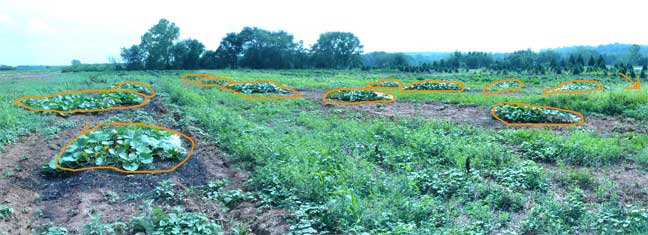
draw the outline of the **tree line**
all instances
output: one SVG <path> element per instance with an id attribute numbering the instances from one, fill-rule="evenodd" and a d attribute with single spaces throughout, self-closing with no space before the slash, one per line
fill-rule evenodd
<path id="1" fill-rule="evenodd" d="M 158 23 L 148 30 L 141 38 L 141 43 L 121 49 L 121 57 L 127 70 L 151 69 L 220 69 L 224 68 L 279 69 L 328 68 L 353 68 L 362 66 L 361 55 L 364 49 L 359 40 L 354 34 L 347 32 L 328 32 L 321 34 L 316 43 L 310 48 L 305 48 L 302 41 L 295 42 L 293 35 L 283 31 L 270 31 L 254 27 L 245 27 L 239 32 L 228 33 L 221 41 L 219 47 L 215 50 L 206 50 L 205 46 L 197 40 L 191 39 L 178 40 L 179 34 L 179 29 L 174 23 L 162 18 Z"/>
<path id="2" fill-rule="evenodd" d="M 605 75 L 623 72 L 635 77 L 635 66 L 642 66 L 640 76 L 645 79 L 648 68 L 648 57 L 644 56 L 639 53 L 640 49 L 639 45 L 633 45 L 629 49 L 627 58 L 623 62 L 619 62 L 613 65 L 609 65 L 606 61 L 605 56 L 601 54 L 591 53 L 585 54 L 581 52 L 574 52 L 567 55 L 563 55 L 552 50 L 547 50 L 537 53 L 530 50 L 522 50 L 511 53 L 499 58 L 484 52 L 467 52 L 469 53 L 456 52 L 447 58 L 414 66 L 410 65 L 396 67 L 400 70 L 407 72 L 444 72 L 448 73 L 457 72 L 468 70 L 481 69 L 489 71 L 498 74 L 506 74 L 510 72 L 533 74 L 542 74 L 551 73 L 558 74 L 567 73 L 575 75 L 584 73 Z"/>
<path id="3" fill-rule="evenodd" d="M 179 40 L 180 28 L 166 19 L 162 19 L 142 35 L 140 43 L 120 49 L 123 63 L 118 63 L 113 59 L 112 64 L 102 64 L 87 66 L 76 60 L 65 71 L 77 71 L 119 69 L 135 70 L 186 69 L 236 69 L 240 68 L 259 69 L 336 69 L 359 68 L 364 70 L 379 69 L 395 69 L 406 72 L 441 72 L 450 73 L 471 70 L 482 70 L 497 74 L 519 73 L 536 74 L 580 74 L 584 73 L 607 75 L 619 72 L 626 72 L 634 77 L 635 73 L 634 66 L 642 66 L 640 76 L 645 77 L 648 69 L 648 57 L 640 53 L 641 47 L 637 45 L 628 46 L 624 58 L 618 58 L 621 53 L 617 50 L 612 54 L 599 53 L 594 49 L 582 47 L 565 53 L 566 48 L 536 52 L 529 50 L 521 50 L 510 53 L 462 52 L 449 53 L 445 55 L 436 55 L 434 59 L 423 60 L 421 54 L 374 52 L 363 54 L 363 46 L 358 38 L 351 32 L 324 32 L 310 48 L 305 47 L 302 41 L 296 41 L 292 35 L 284 31 L 271 31 L 255 27 L 245 27 L 239 32 L 231 32 L 221 39 L 219 46 L 214 50 L 208 50 L 200 41 L 193 39 Z M 621 48 L 622 44 L 613 44 L 614 48 Z"/>

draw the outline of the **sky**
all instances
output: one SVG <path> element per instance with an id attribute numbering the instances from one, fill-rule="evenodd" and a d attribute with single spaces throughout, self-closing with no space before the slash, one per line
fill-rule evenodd
<path id="1" fill-rule="evenodd" d="M 239 31 L 245 26 L 254 26 L 269 30 L 284 30 L 294 35 L 296 41 L 302 40 L 306 46 L 311 46 L 322 32 L 343 31 L 354 33 L 364 46 L 364 52 L 381 51 L 393 52 L 470 51 L 507 52 L 529 48 L 533 50 L 576 45 L 598 45 L 616 42 L 625 43 L 648 44 L 648 2 L 641 0 L 510 0 L 420 0 L 375 0 L 371 1 L 335 0 L 258 0 L 202 1 L 184 0 L 180 1 L 114 0 L 107 1 L 79 0 L 37 1 L 33 0 L 0 0 L 0 65 L 68 65 L 74 58 L 86 63 L 107 63 L 110 56 L 119 59 L 120 48 L 140 43 L 140 36 L 163 17 L 179 26 L 181 39 L 191 38 L 199 40 L 210 50 L 215 50 L 226 33 Z"/>

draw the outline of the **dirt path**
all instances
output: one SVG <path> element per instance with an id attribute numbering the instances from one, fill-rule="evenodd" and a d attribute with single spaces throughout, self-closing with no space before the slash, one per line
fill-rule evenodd
<path id="1" fill-rule="evenodd" d="M 79 123 L 76 127 L 60 131 L 55 139 L 48 139 L 38 134 L 34 134 L 6 147 L 6 151 L 0 155 L 0 204 L 15 209 L 12 218 L 4 221 L 0 220 L 0 231 L 9 234 L 30 234 L 31 229 L 47 223 L 68 228 L 72 234 L 80 233 L 82 226 L 91 221 L 90 213 L 101 215 L 102 221 L 127 221 L 130 215 L 139 212 L 144 200 L 161 180 L 170 180 L 183 189 L 204 186 L 210 181 L 221 179 L 228 179 L 227 190 L 240 189 L 245 191 L 244 183 L 248 178 L 248 173 L 242 170 L 233 168 L 224 152 L 208 140 L 180 126 L 175 126 L 170 123 L 157 123 L 191 136 L 197 141 L 195 151 L 191 158 L 175 172 L 162 174 L 124 174 L 108 170 L 96 170 L 71 173 L 61 176 L 52 176 L 41 170 L 41 166 L 49 162 L 67 142 L 80 132 L 84 122 L 99 123 L 112 116 L 131 111 L 111 111 L 105 113 L 90 115 L 75 115 L 68 118 L 56 117 L 59 121 L 76 119 Z M 288 228 L 284 218 L 287 212 L 277 209 L 259 210 L 254 203 L 248 202 L 241 203 L 233 208 L 225 209 L 219 207 L 217 203 L 198 197 L 188 196 L 180 203 L 186 210 L 205 213 L 223 226 L 226 232 L 233 226 L 245 226 L 250 234 L 280 234 Z M 158 99 L 143 108 L 157 120 L 162 120 L 165 115 L 180 115 L 169 111 Z M 112 202 L 106 196 L 117 195 L 119 199 Z"/>
<path id="2" fill-rule="evenodd" d="M 466 123 L 497 129 L 549 129 L 557 131 L 565 130 L 565 127 L 509 127 L 491 117 L 491 107 L 487 106 L 456 104 L 451 104 L 433 101 L 422 102 L 402 101 L 398 101 L 394 103 L 372 104 L 348 105 L 338 105 L 335 107 L 344 107 L 354 110 L 381 116 L 396 117 L 404 116 L 411 117 L 420 117 L 428 119 L 451 121 Z M 586 116 L 586 122 L 582 125 L 576 128 L 587 130 L 593 130 L 605 132 L 612 132 L 623 133 L 627 132 L 642 133 L 648 133 L 648 128 L 644 126 L 631 123 L 616 117 L 602 117 Z M 325 90 L 300 90 L 304 98 L 318 101 L 323 104 L 321 98 Z"/>

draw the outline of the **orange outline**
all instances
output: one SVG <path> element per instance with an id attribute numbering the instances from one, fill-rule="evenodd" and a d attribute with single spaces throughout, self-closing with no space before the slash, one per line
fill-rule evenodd
<path id="1" fill-rule="evenodd" d="M 86 123 L 84 127 L 79 134 L 65 145 L 59 152 L 54 160 L 54 163 L 57 168 L 61 170 L 75 172 L 98 169 L 109 169 L 117 171 L 122 173 L 133 174 L 147 174 L 166 173 L 174 171 L 188 161 L 194 150 L 195 144 L 194 140 L 190 137 L 179 132 L 170 129 L 165 127 L 151 125 L 143 123 L 127 122 L 104 122 L 97 125 L 89 129 L 89 123 Z M 162 170 L 143 170 L 129 171 L 113 166 L 97 166 L 78 168 L 71 168 L 63 167 L 59 165 L 59 161 L 63 154 L 65 150 L 75 142 L 80 137 L 105 125 L 120 126 L 125 126 L 132 125 L 143 126 L 155 129 L 159 129 L 167 131 L 180 136 L 190 141 L 191 143 L 191 147 L 185 158 L 180 162 L 171 168 Z"/>
<path id="2" fill-rule="evenodd" d="M 403 89 L 403 85 L 401 81 L 398 79 L 384 79 L 377 81 L 373 82 L 369 82 L 367 83 L 368 87 L 374 88 L 387 89 L 397 89 L 401 90 Z M 380 86 L 381 83 L 385 83 L 383 82 L 397 82 L 398 84 L 398 86 L 396 87 Z M 378 86 L 373 86 L 376 85 Z"/>
<path id="3" fill-rule="evenodd" d="M 414 82 L 407 85 L 402 88 L 401 91 L 402 92 L 408 93 L 413 92 L 432 92 L 451 93 L 455 93 L 462 92 L 465 90 L 465 86 L 463 82 L 452 81 L 442 80 L 421 80 L 423 81 Z M 405 88 L 418 84 L 423 83 L 443 83 L 456 84 L 462 87 L 461 88 L 460 90 L 405 90 Z"/>
<path id="4" fill-rule="evenodd" d="M 201 85 L 200 78 L 198 80 L 194 81 L 190 81 L 185 78 L 189 77 L 193 77 L 210 78 L 218 78 L 214 75 L 212 74 L 208 74 L 204 73 L 206 74 L 183 74 L 181 77 L 181 82 L 191 85 Z"/>
<path id="5" fill-rule="evenodd" d="M 346 105 L 361 104 L 382 103 L 391 103 L 396 102 L 396 97 L 397 96 L 392 93 L 375 90 L 374 90 L 370 87 L 367 87 L 363 88 L 340 88 L 326 91 L 322 96 L 322 100 L 324 104 L 335 104 Z M 368 90 L 374 92 L 382 93 L 388 95 L 390 95 L 394 98 L 390 100 L 385 100 L 365 101 L 357 101 L 353 102 L 339 101 L 335 101 L 326 98 L 330 92 L 331 93 L 340 91 L 344 91 L 342 90 Z"/>
<path id="6" fill-rule="evenodd" d="M 621 72 L 618 74 L 623 77 L 631 83 L 634 85 L 626 87 L 624 88 L 627 90 L 640 90 L 641 88 L 641 84 L 640 77 L 636 77 L 637 81 L 635 82 L 628 76 Z"/>
<path id="7" fill-rule="evenodd" d="M 14 100 L 14 104 L 21 106 L 26 109 L 33 111 L 47 112 L 51 112 L 60 114 L 75 113 L 81 113 L 100 112 L 112 110 L 121 110 L 134 108 L 138 108 L 148 104 L 149 98 L 147 98 L 148 95 L 141 93 L 131 89 L 92 89 L 88 90 L 77 90 L 60 92 L 48 95 L 42 96 L 25 96 L 18 98 Z M 57 96 L 64 95 L 80 93 L 100 93 L 102 92 L 108 93 L 115 92 L 130 92 L 142 96 L 143 100 L 141 104 L 134 105 L 130 106 L 123 106 L 109 107 L 104 109 L 82 110 L 71 110 L 65 111 L 55 110 L 36 108 L 31 107 L 26 104 L 22 103 L 22 100 L 29 99 L 40 99 L 49 98 Z"/>
<path id="8" fill-rule="evenodd" d="M 232 79 L 228 78 L 223 78 L 217 77 L 213 76 L 215 77 L 203 77 L 199 79 L 197 84 L 202 87 L 219 87 L 223 86 L 223 85 L 215 84 L 205 84 L 204 81 L 219 80 L 223 80 L 229 82 L 225 84 L 223 84 L 226 85 L 232 83 L 236 83 L 236 81 Z"/>
<path id="9" fill-rule="evenodd" d="M 301 98 L 301 93 L 293 88 L 289 86 L 282 85 L 274 80 L 255 80 L 253 81 L 236 82 L 226 84 L 221 86 L 221 90 L 232 92 L 239 97 L 251 100 L 269 100 L 290 99 L 294 99 Z M 289 96 L 282 96 L 262 97 L 255 97 L 243 94 L 243 93 L 227 88 L 229 86 L 239 84 L 249 84 L 252 83 L 272 83 L 281 88 L 290 90 L 295 95 Z"/>
<path id="10" fill-rule="evenodd" d="M 543 90 L 543 94 L 546 96 L 562 94 L 581 94 L 593 92 L 598 91 L 605 89 L 605 86 L 599 82 L 594 80 L 568 80 L 570 81 L 563 82 L 556 86 L 555 87 L 547 88 Z M 599 87 L 596 88 L 584 90 L 574 91 L 553 91 L 563 87 L 568 84 L 575 83 L 577 82 L 588 83 L 594 83 L 594 84 Z"/>
<path id="11" fill-rule="evenodd" d="M 484 87 L 482 93 L 486 96 L 504 93 L 520 91 L 524 86 L 524 84 L 521 80 L 517 79 L 500 79 L 502 80 L 497 80 L 489 83 L 485 86 Z M 517 87 L 506 88 L 506 89 L 494 91 L 489 92 L 488 89 L 492 87 L 494 85 L 498 83 L 502 83 L 504 82 L 515 82 L 519 84 L 519 86 Z"/>
<path id="12" fill-rule="evenodd" d="M 571 110 L 564 109 L 547 106 L 540 106 L 534 105 L 518 102 L 499 102 L 494 104 L 491 110 L 491 115 L 496 119 L 508 126 L 578 126 L 584 124 L 586 118 L 581 113 Z M 534 108 L 540 108 L 557 110 L 574 114 L 580 117 L 581 120 L 577 123 L 510 123 L 502 119 L 496 115 L 496 108 L 501 105 L 505 105 L 509 104 L 529 107 Z"/>
<path id="13" fill-rule="evenodd" d="M 146 96 L 143 96 L 150 99 L 156 96 L 156 92 L 151 85 L 146 83 L 135 81 L 126 81 L 119 83 L 119 84 L 112 87 L 111 90 L 123 90 L 118 88 L 126 84 L 133 84 L 143 86 L 147 88 L 151 93 L 151 95 L 149 95 L 143 94 Z"/>

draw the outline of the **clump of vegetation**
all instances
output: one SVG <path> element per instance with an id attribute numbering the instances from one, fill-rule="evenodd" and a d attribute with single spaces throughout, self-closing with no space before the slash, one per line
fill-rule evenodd
<path id="1" fill-rule="evenodd" d="M 119 89 L 130 90 L 134 90 L 140 93 L 147 95 L 152 95 L 152 92 L 148 87 L 133 83 L 125 83 L 118 87 Z"/>
<path id="2" fill-rule="evenodd" d="M 230 81 L 226 79 L 219 79 L 213 78 L 211 79 L 202 79 L 201 82 L 204 85 L 215 85 L 222 86 L 230 83 L 232 81 Z"/>
<path id="3" fill-rule="evenodd" d="M 436 82 L 423 82 L 415 84 L 405 87 L 404 90 L 460 90 L 463 88 L 458 84 L 454 83 Z"/>
<path id="4" fill-rule="evenodd" d="M 555 90 L 562 91 L 575 91 L 592 90 L 598 88 L 599 86 L 593 83 L 585 82 L 574 82 L 565 85 Z"/>
<path id="5" fill-rule="evenodd" d="M 502 119 L 510 123 L 577 123 L 581 121 L 581 118 L 577 115 L 567 112 L 553 109 L 533 107 L 513 104 L 504 104 L 502 105 L 498 105 L 495 110 L 495 114 Z"/>
<path id="6" fill-rule="evenodd" d="M 142 213 L 131 218 L 132 230 L 132 234 L 146 233 L 149 234 L 182 234 L 205 235 L 222 235 L 224 232 L 221 226 L 211 220 L 205 215 L 201 213 L 185 212 L 181 207 L 177 207 L 175 211 L 167 214 L 160 208 L 151 208 L 150 201 L 146 203 L 145 208 L 146 213 Z"/>
<path id="7" fill-rule="evenodd" d="M 520 83 L 516 82 L 499 82 L 490 87 L 490 90 L 495 90 L 495 91 L 507 89 L 512 88 L 518 88 L 520 87 Z"/>
<path id="8" fill-rule="evenodd" d="M 0 219 L 7 220 L 13 216 L 14 210 L 13 208 L 7 206 L 1 205 L 0 206 Z"/>
<path id="9" fill-rule="evenodd" d="M 274 93 L 285 94 L 291 92 L 287 89 L 282 88 L 273 83 L 269 82 L 256 82 L 254 83 L 248 83 L 232 84 L 227 86 L 228 89 L 236 91 L 244 94 L 267 93 Z"/>
<path id="10" fill-rule="evenodd" d="M 112 107 L 125 106 L 139 104 L 143 102 L 144 98 L 141 96 L 131 92 L 103 92 L 96 95 L 80 94 L 73 94 L 61 95 L 48 98 L 31 98 L 23 100 L 22 102 L 30 107 L 48 110 L 70 111 L 71 110 L 91 110 L 104 109 Z"/>
<path id="11" fill-rule="evenodd" d="M 119 126 L 112 128 L 101 128 L 93 131 L 81 136 L 72 144 L 68 147 L 59 159 L 59 165 L 70 168 L 112 165 L 130 171 L 134 171 L 139 169 L 144 165 L 151 165 L 156 157 L 162 160 L 172 160 L 181 158 L 188 152 L 183 146 L 181 137 L 165 130 L 134 125 L 127 126 Z M 53 161 L 49 164 L 51 168 L 56 168 Z"/>
<path id="12" fill-rule="evenodd" d="M 400 87 L 400 83 L 397 81 L 382 81 L 378 82 L 374 82 L 368 84 L 372 87 Z"/>
<path id="13" fill-rule="evenodd" d="M 393 100 L 394 98 L 393 96 L 389 95 L 379 92 L 368 90 L 341 90 L 339 91 L 330 93 L 327 97 L 329 99 L 348 102 L 370 101 L 387 100 Z"/>

